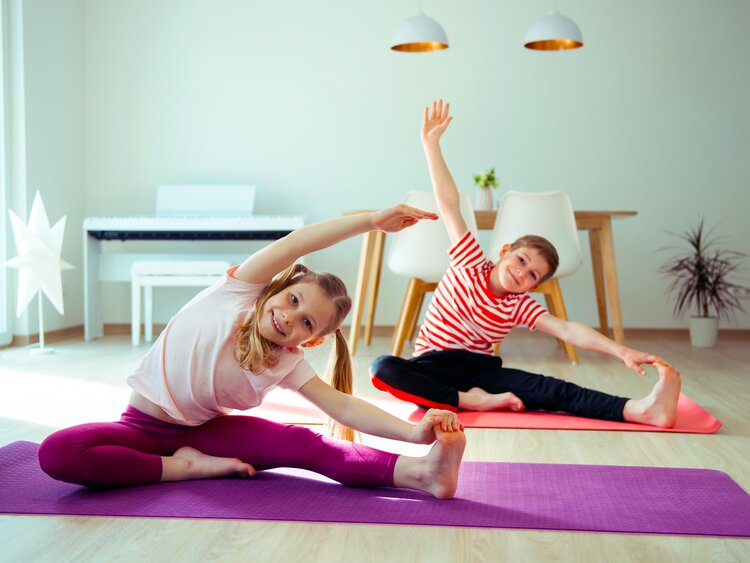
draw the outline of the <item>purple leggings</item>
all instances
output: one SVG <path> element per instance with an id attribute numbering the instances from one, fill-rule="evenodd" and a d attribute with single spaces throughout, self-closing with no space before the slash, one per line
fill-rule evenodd
<path id="1" fill-rule="evenodd" d="M 191 446 L 208 455 L 238 458 L 260 470 L 282 467 L 300 468 L 316 472 L 348 486 L 365 487 L 391 487 L 397 455 L 346 441 L 331 439 L 300 426 L 285 425 L 254 417 L 230 415 L 220 416 L 198 426 L 185 426 L 166 423 L 128 406 L 118 422 L 84 424 L 54 432 L 40 445 L 38 456 L 42 470 L 55 479 L 91 487 L 115 487 L 160 482 L 162 474 L 162 456 L 170 456 L 180 447 Z"/>

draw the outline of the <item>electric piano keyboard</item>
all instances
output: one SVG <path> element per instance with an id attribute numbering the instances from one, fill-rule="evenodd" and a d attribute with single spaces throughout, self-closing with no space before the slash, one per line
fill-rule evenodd
<path id="1" fill-rule="evenodd" d="M 100 240 L 131 240 L 136 239 L 161 240 L 274 240 L 282 237 L 305 224 L 301 216 L 276 216 L 254 215 L 252 216 L 175 216 L 91 217 L 84 219 L 83 228 L 88 235 Z"/>

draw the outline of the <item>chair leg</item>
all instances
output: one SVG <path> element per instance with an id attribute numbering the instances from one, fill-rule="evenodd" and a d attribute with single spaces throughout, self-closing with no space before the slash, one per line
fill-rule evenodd
<path id="1" fill-rule="evenodd" d="M 550 285 L 552 290 L 550 296 L 555 304 L 556 316 L 564 320 L 568 321 L 567 313 L 562 294 L 558 280 L 554 279 Z M 579 357 L 576 348 L 570 343 L 563 341 L 562 344 L 564 350 L 569 360 L 573 363 L 579 363 Z"/>
<path id="2" fill-rule="evenodd" d="M 373 331 L 375 314 L 379 290 L 383 259 L 385 239 L 386 235 L 384 231 L 373 231 L 374 239 L 372 253 L 373 263 L 370 268 L 370 280 L 368 286 L 368 293 L 366 299 L 368 303 L 367 313 L 365 323 L 365 342 L 368 346 L 371 344 Z"/>
<path id="3" fill-rule="evenodd" d="M 131 276 L 131 336 L 132 346 L 139 346 L 140 342 L 141 325 L 140 316 L 141 301 L 140 297 L 141 291 L 140 279 L 138 275 Z"/>
<path id="4" fill-rule="evenodd" d="M 391 346 L 391 354 L 395 356 L 400 356 L 410 327 L 410 323 L 412 316 L 412 311 L 419 296 L 421 281 L 417 278 L 411 278 L 408 283 L 407 289 L 401 310 L 394 333 Z"/>
<path id="5" fill-rule="evenodd" d="M 424 299 L 427 293 L 434 292 L 437 287 L 437 283 L 422 282 L 420 299 L 415 308 L 413 318 L 412 316 L 411 328 L 409 332 L 410 336 L 409 340 L 414 341 L 417 332 L 419 315 L 422 309 L 424 303 Z"/>
<path id="6" fill-rule="evenodd" d="M 548 281 L 537 289 L 543 293 L 548 311 L 554 316 L 561 318 L 557 304 L 554 298 L 554 289 L 550 281 Z M 561 338 L 556 338 L 556 340 L 562 350 L 566 352 L 565 343 Z"/>
<path id="7" fill-rule="evenodd" d="M 416 304 L 415 308 L 414 313 L 411 317 L 410 322 L 410 327 L 408 333 L 409 334 L 408 341 L 414 341 L 416 335 L 418 323 L 419 315 L 422 309 L 425 295 L 426 295 L 426 291 L 422 291 L 419 300 Z"/>
<path id="8" fill-rule="evenodd" d="M 144 340 L 150 343 L 153 339 L 153 310 L 152 285 L 144 285 Z"/>

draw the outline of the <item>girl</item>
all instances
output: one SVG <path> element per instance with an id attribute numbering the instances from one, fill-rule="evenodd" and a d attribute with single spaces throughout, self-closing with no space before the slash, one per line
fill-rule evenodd
<path id="1" fill-rule="evenodd" d="M 222 281 L 201 292 L 175 315 L 127 382 L 135 390 L 119 422 L 86 424 L 54 432 L 38 448 L 41 468 L 55 479 L 92 487 L 112 487 L 233 475 L 251 478 L 256 471 L 277 467 L 296 467 L 318 472 L 345 485 L 363 487 L 404 487 L 427 492 L 438 498 L 451 498 L 455 492 L 459 465 L 465 445 L 463 430 L 454 412 L 430 409 L 418 425 L 410 425 L 351 395 L 351 364 L 345 340 L 339 329 L 352 304 L 342 281 L 334 275 L 314 273 L 294 262 L 302 256 L 373 229 L 395 232 L 437 215 L 401 205 L 390 209 L 339 218 L 300 228 L 249 257 L 244 263 L 229 270 Z M 228 415 L 234 409 L 244 410 L 260 404 L 266 394 L 275 386 L 296 390 L 345 428 L 342 432 L 351 436 L 353 429 L 383 437 L 424 444 L 438 440 L 426 456 L 419 458 L 395 455 L 347 441 L 329 438 L 302 427 L 283 425 L 255 417 Z M 335 334 L 331 387 L 316 376 L 299 347 L 317 345 L 327 334 Z"/>

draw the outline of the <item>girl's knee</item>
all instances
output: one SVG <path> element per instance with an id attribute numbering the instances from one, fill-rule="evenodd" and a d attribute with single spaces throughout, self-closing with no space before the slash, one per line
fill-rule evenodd
<path id="1" fill-rule="evenodd" d="M 57 480 L 68 482 L 74 482 L 73 474 L 75 469 L 79 464 L 76 460 L 81 449 L 81 445 L 70 432 L 65 429 L 54 433 L 46 438 L 41 444 L 38 451 L 38 458 L 41 469 L 48 475 Z"/>

